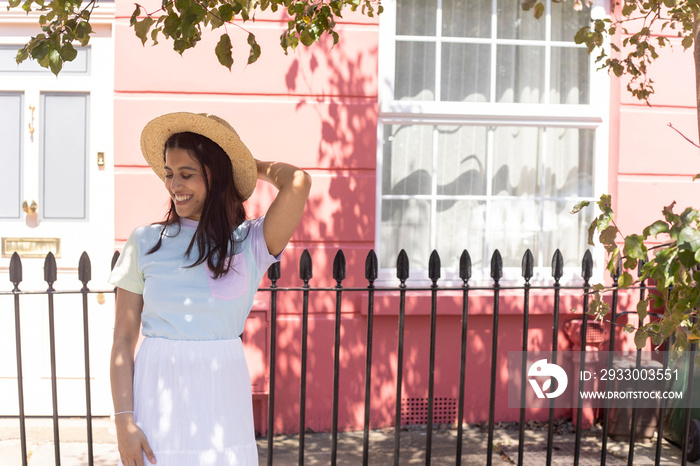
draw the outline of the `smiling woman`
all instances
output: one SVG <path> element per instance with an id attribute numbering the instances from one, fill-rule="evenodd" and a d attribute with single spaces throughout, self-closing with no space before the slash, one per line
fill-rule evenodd
<path id="1" fill-rule="evenodd" d="M 163 181 L 172 203 L 164 221 L 136 229 L 129 238 L 109 280 L 118 287 L 116 317 L 111 367 L 113 397 L 121 464 L 142 465 L 147 461 L 171 465 L 258 465 L 254 433 L 251 386 L 240 338 L 260 280 L 268 267 L 278 259 L 301 218 L 310 187 L 310 177 L 304 171 L 287 164 L 256 161 L 228 123 L 212 115 L 176 113 L 156 118 L 143 129 L 141 144 L 144 157 Z M 257 178 L 271 183 L 280 190 L 264 217 L 247 221 L 243 202 L 253 191 Z M 146 337 L 133 361 L 139 326 Z"/>

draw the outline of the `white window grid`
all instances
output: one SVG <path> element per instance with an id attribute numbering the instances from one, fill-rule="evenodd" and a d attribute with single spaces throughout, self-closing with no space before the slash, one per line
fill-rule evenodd
<path id="1" fill-rule="evenodd" d="M 553 104 L 549 102 L 551 81 L 551 51 L 553 47 L 582 47 L 573 42 L 551 41 L 551 0 L 546 2 L 545 14 L 541 20 L 546 21 L 545 40 L 497 39 L 497 15 L 491 14 L 491 38 L 442 37 L 442 0 L 437 0 L 436 30 L 434 36 L 396 35 L 396 0 L 384 0 L 385 11 L 380 18 L 379 68 L 379 113 L 377 139 L 377 180 L 375 245 L 377 250 L 381 250 L 381 224 L 382 200 L 387 199 L 430 199 L 433 213 L 438 201 L 460 199 L 491 201 L 492 195 L 437 195 L 437 177 L 432 177 L 431 193 L 426 195 L 386 195 L 382 193 L 383 151 L 384 128 L 388 125 L 433 125 L 432 172 L 437 169 L 437 125 L 450 125 L 488 126 L 486 193 L 491 193 L 491 184 L 493 144 L 493 130 L 498 126 L 530 126 L 546 128 L 574 128 L 595 130 L 595 154 L 594 191 L 593 197 L 557 198 L 540 195 L 535 199 L 550 200 L 596 200 L 607 185 L 608 124 L 610 81 L 607 73 L 596 68 L 595 57 L 590 57 L 590 79 L 589 102 L 585 104 Z M 440 100 L 441 43 L 458 43 L 491 44 L 490 102 L 457 102 Z M 495 53 L 498 45 L 527 45 L 545 47 L 545 74 L 544 103 L 495 103 L 496 90 Z M 435 101 L 394 100 L 395 43 L 401 41 L 435 42 L 436 48 Z M 395 274 L 395 263 L 380 263 L 379 282 L 389 285 L 398 283 Z M 471 283 L 477 285 L 490 283 L 490 263 L 479 269 L 473 267 Z M 607 17 L 610 13 L 608 0 L 596 0 L 591 9 L 591 18 Z M 456 268 L 442 268 L 441 283 L 451 285 L 461 284 Z M 521 283 L 520 267 L 504 268 L 503 284 Z M 428 284 L 428 270 L 411 268 L 410 281 Z M 551 268 L 537 267 L 531 283 L 551 280 Z M 580 281 L 581 267 L 565 268 L 563 281 Z M 436 215 L 431 215 L 430 250 L 434 250 L 436 245 Z M 604 251 L 598 246 L 593 252 L 594 264 L 602 263 Z M 602 269 L 596 267 L 593 280 L 602 280 Z M 536 257 L 534 262 L 548 264 L 551 258 Z M 499 199 L 529 199 L 521 196 L 499 196 Z M 489 245 L 489 258 L 498 245 Z M 492 11 L 496 11 L 496 0 L 492 0 Z M 541 151 L 545 158 L 547 151 L 544 146 Z M 571 8 L 567 4 L 555 7 Z"/>

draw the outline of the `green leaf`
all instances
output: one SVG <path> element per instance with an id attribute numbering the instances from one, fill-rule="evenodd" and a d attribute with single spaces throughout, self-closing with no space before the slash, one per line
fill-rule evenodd
<path id="1" fill-rule="evenodd" d="M 628 288 L 633 282 L 633 277 L 626 271 L 622 273 L 622 274 L 618 280 L 618 284 L 619 288 Z"/>
<path id="2" fill-rule="evenodd" d="M 668 224 L 664 221 L 658 220 L 644 229 L 643 233 L 645 237 L 653 236 L 657 238 L 658 234 L 668 232 L 669 230 Z"/>
<path id="3" fill-rule="evenodd" d="M 646 256 L 647 249 L 643 243 L 644 237 L 639 235 L 633 234 L 625 237 L 624 244 L 624 254 L 629 257 L 640 260 L 644 260 Z"/>
<path id="4" fill-rule="evenodd" d="M 73 46 L 69 43 L 65 43 L 61 48 L 60 53 L 61 58 L 64 62 L 67 61 L 69 62 L 74 60 L 77 56 L 77 52 Z"/>
<path id="5" fill-rule="evenodd" d="M 617 247 L 615 243 L 616 238 L 618 234 L 618 230 L 614 225 L 610 225 L 601 232 L 599 237 L 600 241 L 604 246 L 607 251 L 610 252 Z"/>
<path id="6" fill-rule="evenodd" d="M 679 240 L 679 247 L 682 242 L 684 247 L 688 247 L 694 252 L 700 249 L 700 232 L 694 228 L 689 226 L 687 226 L 681 229 L 678 240 Z"/>
<path id="7" fill-rule="evenodd" d="M 49 67 L 52 73 L 57 76 L 60 72 L 62 68 L 63 63 L 59 51 L 55 49 L 51 49 L 48 55 Z"/>
<path id="8" fill-rule="evenodd" d="M 141 9 L 139 5 L 137 4 L 134 10 L 130 19 L 130 24 L 131 26 L 135 26 L 138 20 L 138 18 L 141 14 Z"/>
<path id="9" fill-rule="evenodd" d="M 219 18 L 224 22 L 230 22 L 232 19 L 234 14 L 233 7 L 229 4 L 224 4 L 220 6 L 219 11 Z"/>
<path id="10" fill-rule="evenodd" d="M 215 52 L 218 59 L 221 64 L 231 70 L 233 62 L 232 53 L 232 47 L 231 43 L 230 38 L 227 34 L 223 34 L 220 39 L 215 48 Z"/>
<path id="11" fill-rule="evenodd" d="M 145 17 L 142 21 L 138 22 L 134 25 L 134 30 L 136 35 L 141 41 L 144 46 L 148 38 L 147 37 L 148 33 L 155 20 L 149 17 Z"/>
<path id="12" fill-rule="evenodd" d="M 693 44 L 693 39 L 692 35 L 687 35 L 682 39 L 681 43 L 684 48 L 685 49 L 686 49 L 690 48 Z"/>
<path id="13" fill-rule="evenodd" d="M 310 33 L 310 28 L 304 28 L 299 35 L 299 39 L 302 43 L 302 44 L 306 46 L 310 46 L 314 43 L 314 39 Z"/>
<path id="14" fill-rule="evenodd" d="M 259 58 L 261 51 L 260 47 L 257 43 L 253 34 L 249 33 L 247 41 L 250 47 L 250 51 L 248 60 L 248 64 L 252 64 Z"/>
<path id="15" fill-rule="evenodd" d="M 648 337 L 648 333 L 641 329 L 639 329 L 636 333 L 634 339 L 637 349 L 642 349 L 646 346 L 646 342 Z"/>
<path id="16" fill-rule="evenodd" d="M 545 7 L 543 3 L 539 2 L 535 5 L 534 10 L 534 18 L 539 19 L 544 15 L 545 11 Z"/>
<path id="17" fill-rule="evenodd" d="M 640 301 L 637 305 L 637 315 L 638 313 L 640 323 L 644 321 L 648 314 L 647 309 L 649 304 L 647 299 L 645 299 Z"/>
<path id="18" fill-rule="evenodd" d="M 582 201 L 574 206 L 571 212 L 571 214 L 575 214 L 579 212 L 584 208 L 590 205 L 590 201 Z"/>

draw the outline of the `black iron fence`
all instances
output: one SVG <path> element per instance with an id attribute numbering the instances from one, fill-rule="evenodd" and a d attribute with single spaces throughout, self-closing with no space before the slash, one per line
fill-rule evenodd
<path id="1" fill-rule="evenodd" d="M 553 363 L 557 362 L 561 290 L 578 290 L 584 298 L 576 316 L 582 319 L 580 338 L 582 343 L 581 366 L 585 367 L 588 320 L 583 312 L 588 303 L 593 264 L 591 253 L 586 251 L 582 261 L 582 285 L 566 286 L 560 283 L 564 269 L 564 261 L 558 249 L 553 256 L 551 271 L 553 283 L 545 286 L 530 284 L 534 274 L 534 259 L 529 249 L 523 256 L 521 269 L 523 282 L 519 285 L 502 285 L 503 263 L 499 250 L 493 253 L 490 265 L 491 286 L 471 286 L 472 266 L 468 251 L 464 251 L 460 258 L 458 286 L 440 286 L 440 258 L 435 250 L 430 257 L 428 271 L 431 285 L 422 287 L 408 286 L 409 262 L 404 250 L 398 256 L 396 270 L 399 285 L 394 287 L 377 287 L 378 263 L 374 252 L 370 251 L 365 260 L 365 277 L 368 285 L 361 287 L 343 287 L 346 276 L 346 260 L 342 251 L 338 250 L 333 263 L 333 275 L 336 285 L 331 287 L 311 287 L 312 261 L 308 251 L 304 249 L 299 264 L 299 276 L 304 284 L 300 287 L 279 287 L 280 266 L 277 262 L 268 271 L 270 286 L 259 290 L 270 294 L 270 330 L 267 464 L 274 464 L 275 381 L 277 348 L 277 298 L 280 293 L 302 293 L 301 355 L 298 464 L 304 464 L 306 421 L 306 392 L 309 297 L 311 293 L 322 291 L 335 293 L 335 308 L 331 445 L 331 464 L 337 461 L 341 315 L 341 304 L 345 295 L 358 292 L 367 293 L 367 313 L 364 394 L 363 465 L 369 462 L 373 326 L 375 292 L 397 292 L 399 300 L 395 419 L 394 426 L 401 426 L 401 411 L 407 291 L 429 291 L 431 295 L 428 387 L 425 456 L 425 464 L 431 464 L 432 437 L 434 416 L 434 381 L 438 294 L 446 291 L 461 292 L 461 343 L 455 452 L 455 462 L 458 466 L 462 462 L 466 366 L 470 295 L 474 291 L 488 291 L 492 299 L 492 335 L 486 464 L 491 465 L 494 446 L 499 313 L 501 292 L 505 290 L 517 290 L 522 293 L 522 351 L 527 352 L 531 297 L 531 290 L 542 290 L 552 293 L 553 313 L 551 354 Z M 21 291 L 22 263 L 16 252 L 11 258 L 9 273 L 12 291 L 0 291 L 0 296 L 12 296 L 15 326 L 18 408 L 19 426 L 23 465 L 27 464 L 27 436 L 22 367 L 21 313 L 21 297 L 27 295 L 46 295 L 48 302 L 49 342 L 51 364 L 52 414 L 56 465 L 60 464 L 59 416 L 57 402 L 56 351 L 54 324 L 54 296 L 58 294 L 80 294 L 82 299 L 88 462 L 93 465 L 89 339 L 88 322 L 88 293 L 114 293 L 116 290 L 90 290 L 91 268 L 89 256 L 84 252 L 79 261 L 78 277 L 83 286 L 80 290 L 56 291 L 53 286 L 57 278 L 55 257 L 49 252 L 44 263 L 44 280 L 49 288 L 41 291 Z M 581 448 L 582 426 L 582 401 L 579 394 L 573 465 L 578 465 Z M 550 406 L 546 448 L 548 465 L 552 463 L 554 450 L 554 402 Z M 610 410 L 606 408 L 603 413 L 600 463 L 606 464 Z M 634 464 L 638 408 L 634 407 L 629 434 L 628 464 Z M 521 407 L 519 421 L 518 464 L 523 465 L 525 440 L 526 410 Z M 614 322 L 633 311 L 618 310 L 617 277 L 613 275 L 613 285 L 610 320 Z M 686 452 L 690 422 L 690 397 L 687 397 L 681 449 Z M 394 428 L 394 465 L 400 464 L 401 446 L 401 428 Z M 664 422 L 659 422 L 656 439 L 656 465 L 660 464 Z M 693 364 L 689 364 L 686 393 L 692 393 Z M 526 384 L 525 358 L 523 355 L 521 389 L 523 398 Z M 609 351 L 615 351 L 614 332 L 610 331 Z M 643 299 L 647 289 L 643 282 L 639 288 L 639 300 Z M 663 419 L 666 402 L 662 402 L 658 419 Z M 696 349 L 693 343 L 689 349 L 692 362 Z M 119 256 L 116 252 L 112 259 L 112 267 Z M 639 368 L 641 352 L 637 352 L 637 364 Z M 682 455 L 682 464 L 686 465 L 686 456 Z M 1 313 L 9 309 L 3 305 Z"/>

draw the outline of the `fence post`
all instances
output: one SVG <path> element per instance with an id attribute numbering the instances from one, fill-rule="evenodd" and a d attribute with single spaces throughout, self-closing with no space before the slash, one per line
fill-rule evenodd
<path id="1" fill-rule="evenodd" d="M 463 282 L 462 286 L 463 298 L 462 314 L 461 345 L 459 390 L 458 411 L 458 427 L 457 442 L 456 465 L 461 466 L 463 430 L 463 420 L 464 400 L 465 378 L 466 351 L 467 335 L 468 309 L 468 298 L 469 286 L 468 282 L 471 277 L 472 271 L 472 266 L 470 254 L 464 249 L 460 258 L 459 275 Z"/>
<path id="2" fill-rule="evenodd" d="M 437 282 L 440 277 L 440 270 L 441 264 L 439 254 L 434 249 L 429 258 L 429 277 L 431 280 L 431 305 L 429 351 L 429 372 L 428 395 L 428 416 L 426 430 L 426 451 L 425 464 L 430 466 L 431 456 L 433 417 L 434 402 L 434 380 L 436 343 L 435 339 L 436 333 L 437 307 L 437 293 L 438 287 Z"/>
<path id="3" fill-rule="evenodd" d="M 304 465 L 305 429 L 306 380 L 307 345 L 308 325 L 308 315 L 309 281 L 312 277 L 312 264 L 310 255 L 308 249 L 304 249 L 300 259 L 300 277 L 303 282 L 303 303 L 302 326 L 301 370 L 300 393 L 300 410 L 299 433 L 299 466 Z"/>
<path id="4" fill-rule="evenodd" d="M 583 292 L 582 324 L 580 334 L 581 343 L 580 366 L 580 372 L 584 372 L 586 365 L 587 327 L 588 318 L 587 315 L 589 297 L 590 285 L 589 281 L 592 276 L 593 262 L 591 251 L 587 250 L 584 254 L 582 262 L 582 278 L 584 279 Z M 582 409 L 583 405 L 581 394 L 584 390 L 585 384 L 585 380 L 579 380 L 579 389 L 577 395 L 577 417 L 575 435 L 574 466 L 578 466 L 581 446 Z"/>
<path id="5" fill-rule="evenodd" d="M 57 279 L 57 270 L 55 258 L 52 252 L 48 252 L 44 262 L 44 280 L 48 285 L 47 293 L 48 305 L 50 356 L 51 382 L 52 392 L 52 406 L 53 410 L 52 415 L 53 420 L 54 442 L 55 464 L 60 466 L 60 450 L 59 427 L 57 401 L 57 385 L 56 362 L 55 325 L 54 302 L 54 289 L 52 285 Z"/>
<path id="6" fill-rule="evenodd" d="M 500 291 L 500 285 L 499 281 L 503 274 L 503 264 L 501 255 L 499 251 L 495 250 L 492 256 L 491 263 L 491 276 L 494 281 L 493 288 L 493 312 L 492 345 L 492 352 L 491 356 L 492 360 L 490 383 L 489 416 L 488 425 L 487 466 L 491 466 L 492 462 L 494 429 L 495 403 L 495 390 L 497 366 L 498 338 L 498 326 Z"/>
<path id="7" fill-rule="evenodd" d="M 365 389 L 364 433 L 363 434 L 363 458 L 362 462 L 363 466 L 368 464 L 369 433 L 370 415 L 371 383 L 372 349 L 373 327 L 374 299 L 374 282 L 378 276 L 378 262 L 375 251 L 370 249 L 365 262 L 365 277 L 368 281 L 368 307 L 366 349 Z"/>
<path id="8" fill-rule="evenodd" d="M 269 378 L 268 411 L 267 442 L 268 442 L 267 461 L 268 466 L 272 466 L 273 462 L 274 424 L 275 375 L 276 371 L 276 339 L 277 289 L 277 281 L 280 277 L 280 273 L 281 269 L 280 262 L 276 262 L 268 268 L 267 275 L 271 282 L 270 321 L 270 355 Z"/>
<path id="9" fill-rule="evenodd" d="M 84 339 L 84 354 L 85 376 L 86 402 L 86 417 L 87 431 L 88 453 L 88 462 L 89 466 L 93 466 L 94 462 L 93 447 L 92 415 L 91 410 L 91 395 L 90 380 L 89 335 L 88 312 L 88 295 L 89 291 L 87 284 L 91 279 L 91 263 L 87 253 L 83 252 L 79 260 L 78 273 L 78 279 L 82 282 L 83 286 L 81 290 L 82 298 L 83 321 Z"/>
<path id="10" fill-rule="evenodd" d="M 611 369 L 613 360 L 613 355 L 615 343 L 615 334 L 614 327 L 617 317 L 618 281 L 621 271 L 621 259 L 620 259 L 615 271 L 611 275 L 613 282 L 613 288 L 610 319 L 609 348 L 607 366 L 607 370 Z M 602 437 L 601 460 L 601 464 L 605 464 L 607 455 L 607 450 L 610 410 L 610 399 L 606 397 L 604 405 L 603 428 Z"/>
<path id="11" fill-rule="evenodd" d="M 521 270 L 523 278 L 525 279 L 523 301 L 523 332 L 521 370 L 520 410 L 519 427 L 518 460 L 518 466 L 522 466 L 523 462 L 524 448 L 525 407 L 527 363 L 528 340 L 529 322 L 529 307 L 530 281 L 534 273 L 534 258 L 530 249 L 527 249 L 523 257 L 521 264 Z"/>
<path id="12" fill-rule="evenodd" d="M 18 394 L 20 433 L 20 439 L 22 459 L 22 465 L 27 466 L 28 462 L 24 402 L 23 379 L 21 347 L 20 305 L 19 300 L 20 289 L 19 284 L 22 280 L 22 266 L 20 258 L 16 251 L 11 257 L 9 274 L 11 283 L 13 284 L 13 291 L 15 319 L 16 355 L 17 372 Z"/>
<path id="13" fill-rule="evenodd" d="M 333 264 L 333 277 L 336 282 L 336 298 L 334 338 L 334 359 L 333 382 L 332 424 L 331 460 L 331 464 L 335 466 L 337 459 L 338 411 L 339 374 L 340 358 L 340 346 L 341 314 L 342 281 L 345 277 L 346 261 L 341 249 L 336 254 Z"/>
<path id="14" fill-rule="evenodd" d="M 398 341 L 397 368 L 396 400 L 395 411 L 395 427 L 394 450 L 394 465 L 399 466 L 400 446 L 401 412 L 401 405 L 402 383 L 403 361 L 405 312 L 406 282 L 409 275 L 409 260 L 406 252 L 402 249 L 397 258 L 397 277 L 400 281 L 400 297 Z"/>
<path id="15" fill-rule="evenodd" d="M 557 249 L 554 254 L 552 260 L 552 275 L 555 280 L 554 287 L 553 331 L 552 336 L 552 364 L 557 364 L 558 346 L 559 318 L 560 294 L 560 285 L 559 281 L 563 274 L 563 258 L 559 249 Z M 547 442 L 547 454 L 546 465 L 551 465 L 552 460 L 554 425 L 553 427 L 554 415 L 555 399 L 551 397 L 549 405 L 548 433 Z"/>

